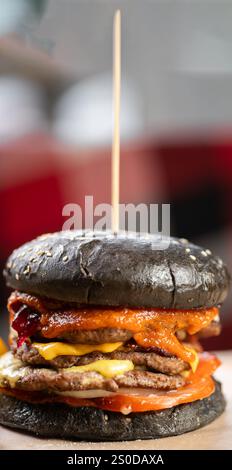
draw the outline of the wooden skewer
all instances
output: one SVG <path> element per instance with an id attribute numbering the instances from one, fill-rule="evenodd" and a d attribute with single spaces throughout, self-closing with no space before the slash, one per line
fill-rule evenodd
<path id="1" fill-rule="evenodd" d="M 112 231 L 116 233 L 119 229 L 119 197 L 120 175 L 120 110 L 121 88 L 121 14 L 120 10 L 117 10 L 114 17 L 113 47 L 113 130 L 112 153 L 112 193 L 111 197 L 112 211 Z"/>

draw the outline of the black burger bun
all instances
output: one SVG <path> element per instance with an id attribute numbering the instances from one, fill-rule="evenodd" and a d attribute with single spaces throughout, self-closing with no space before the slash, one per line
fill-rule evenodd
<path id="1" fill-rule="evenodd" d="M 31 404 L 0 393 L 0 424 L 27 432 L 42 437 L 97 441 L 113 441 L 143 439 L 153 439 L 177 435 L 198 429 L 208 424 L 221 415 L 225 408 L 225 403 L 220 384 L 216 383 L 215 391 L 210 397 L 187 404 L 160 411 L 133 413 L 126 416 L 119 413 L 106 411 L 89 407 L 76 408 L 63 404 Z"/>
<path id="2" fill-rule="evenodd" d="M 210 307 L 223 303 L 228 291 L 230 278 L 226 267 L 220 258 L 213 256 L 210 251 L 189 243 L 185 240 L 165 237 L 161 240 L 159 236 L 147 236 L 141 237 L 121 235 L 116 236 L 105 232 L 62 231 L 57 233 L 44 235 L 27 243 L 15 250 L 9 258 L 4 273 L 8 286 L 27 293 L 51 298 L 67 302 L 74 302 L 81 304 L 112 306 L 147 307 L 173 309 L 188 309 Z"/>

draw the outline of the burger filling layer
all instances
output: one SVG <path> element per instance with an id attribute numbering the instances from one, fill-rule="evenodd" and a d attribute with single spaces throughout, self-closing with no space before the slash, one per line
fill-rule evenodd
<path id="1" fill-rule="evenodd" d="M 8 307 L 10 314 L 11 329 L 10 340 L 12 352 L 5 355 L 0 359 L 0 387 L 5 393 L 24 396 L 28 400 L 56 400 L 77 406 L 97 406 L 115 411 L 122 411 L 127 395 L 135 405 L 128 412 L 167 408 L 179 403 L 190 402 L 210 395 L 214 390 L 214 384 L 211 375 L 219 364 L 217 359 L 208 358 L 200 353 L 199 337 L 219 334 L 218 308 L 179 311 L 175 310 L 90 307 L 63 304 L 52 300 L 43 299 L 14 291 L 9 300 Z M 101 400 L 110 396 L 110 403 L 98 403 L 100 393 Z M 83 399 L 94 400 L 93 404 L 84 404 Z M 144 398 L 144 394 L 150 397 L 150 406 Z M 142 393 L 143 399 L 137 399 Z M 119 405 L 119 396 L 123 397 Z M 147 404 L 139 406 L 142 402 Z"/>

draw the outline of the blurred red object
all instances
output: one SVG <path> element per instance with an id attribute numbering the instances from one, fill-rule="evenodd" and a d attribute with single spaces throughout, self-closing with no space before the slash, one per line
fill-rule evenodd
<path id="1" fill-rule="evenodd" d="M 0 146 L 1 173 L 0 180 L 0 203 L 1 231 L 0 235 L 2 258 L 7 256 L 15 247 L 45 231 L 52 231 L 56 230 L 61 226 L 62 220 L 62 198 L 60 190 L 59 177 L 56 167 L 56 156 L 59 151 L 58 147 L 55 141 L 49 136 L 40 134 L 28 136 Z"/>
<path id="2" fill-rule="evenodd" d="M 5 258 L 14 248 L 44 232 L 61 230 L 65 220 L 62 216 L 63 206 L 68 203 L 75 203 L 84 207 L 84 199 L 87 194 L 94 197 L 94 205 L 101 203 L 110 203 L 111 197 L 111 152 L 110 148 L 86 150 L 70 149 L 46 134 L 34 134 L 0 146 L 0 156 L 2 169 L 0 179 L 0 216 L 3 223 L 0 235 L 1 249 L 1 259 Z M 161 202 L 165 189 L 165 184 L 161 169 L 160 161 L 153 146 L 138 143 L 123 147 L 121 158 L 121 202 L 131 203 L 140 203 Z"/>

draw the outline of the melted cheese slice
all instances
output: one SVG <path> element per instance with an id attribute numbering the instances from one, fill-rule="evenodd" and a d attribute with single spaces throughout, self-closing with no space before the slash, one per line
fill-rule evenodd
<path id="1" fill-rule="evenodd" d="M 80 373 L 92 371 L 100 373 L 103 376 L 107 378 L 112 378 L 118 375 L 122 375 L 125 373 L 134 369 L 134 364 L 129 360 L 99 360 L 83 366 L 76 366 L 63 369 L 64 371 L 76 373 Z"/>
<path id="2" fill-rule="evenodd" d="M 34 347 L 45 360 L 52 360 L 58 356 L 73 355 L 77 356 L 81 356 L 96 351 L 104 353 L 110 353 L 122 346 L 123 342 L 110 343 L 106 343 L 93 345 L 79 344 L 70 344 L 59 342 L 51 342 L 49 343 L 32 343 L 32 347 Z"/>
<path id="3" fill-rule="evenodd" d="M 93 372 L 97 372 L 106 378 L 112 378 L 118 375 L 122 375 L 127 372 L 134 369 L 134 365 L 132 361 L 126 360 L 99 360 L 83 366 L 77 366 L 66 368 L 61 370 L 70 373 L 81 373 L 93 371 Z M 14 388 L 19 380 L 26 376 L 30 371 L 30 367 L 23 365 L 22 361 L 14 357 L 10 351 L 1 356 L 0 361 L 0 387 L 5 387 L 6 383 L 10 388 Z"/>
<path id="4" fill-rule="evenodd" d="M 59 356 L 71 355 L 80 356 L 96 351 L 104 353 L 110 353 L 120 348 L 123 344 L 122 342 L 110 343 L 105 343 L 96 345 L 76 344 L 70 344 L 59 342 L 50 342 L 48 343 L 32 343 L 32 345 L 39 353 L 45 360 L 52 360 Z M 193 372 L 195 372 L 197 368 L 199 362 L 198 353 L 192 348 L 183 345 L 182 347 L 189 353 L 191 353 L 191 360 L 188 361 Z"/>
<path id="5" fill-rule="evenodd" d="M 16 385 L 18 380 L 25 376 L 28 370 L 28 367 L 23 367 L 23 364 L 19 359 L 15 358 L 11 352 L 8 352 L 1 356 L 0 361 L 0 387 L 4 387 L 7 381 L 7 384 L 11 387 L 9 388 L 14 388 Z"/>
<path id="6" fill-rule="evenodd" d="M 199 356 L 197 352 L 192 348 L 185 346 L 185 350 L 189 351 L 189 353 L 190 351 L 193 358 L 194 356 L 194 359 L 190 360 L 189 363 L 191 368 L 194 374 L 196 372 L 199 362 Z M 188 372 L 187 370 L 186 372 Z"/>

